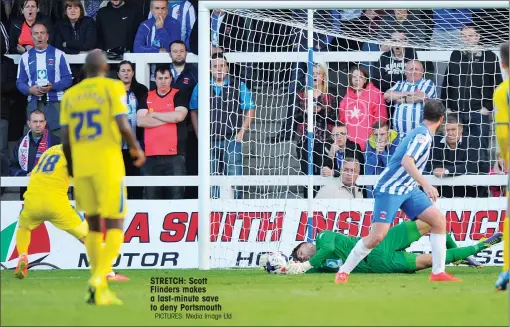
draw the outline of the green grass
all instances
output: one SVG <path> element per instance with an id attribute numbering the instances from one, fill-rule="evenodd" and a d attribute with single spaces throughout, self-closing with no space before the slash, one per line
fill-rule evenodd
<path id="1" fill-rule="evenodd" d="M 255 270 L 216 270 L 208 271 L 186 270 L 133 270 L 121 272 L 132 278 L 129 282 L 112 284 L 112 288 L 125 303 L 120 307 L 97 307 L 85 304 L 83 298 L 89 271 L 29 271 L 28 279 L 20 281 L 14 278 L 12 271 L 1 271 L 1 325 L 135 325 L 139 326 L 158 325 L 327 325 L 365 325 L 478 326 L 508 326 L 508 294 L 504 292 L 496 293 L 492 287 L 501 268 L 487 267 L 481 269 L 467 268 L 450 268 L 449 271 L 465 280 L 461 283 L 428 283 L 429 270 L 411 275 L 351 275 L 348 285 L 334 285 L 332 274 L 315 274 L 291 276 L 271 275 Z M 184 319 L 156 319 L 150 309 L 150 277 L 174 277 L 208 277 L 207 295 L 218 296 L 222 309 L 221 314 L 230 313 L 233 319 L 186 319 L 184 314 Z"/>

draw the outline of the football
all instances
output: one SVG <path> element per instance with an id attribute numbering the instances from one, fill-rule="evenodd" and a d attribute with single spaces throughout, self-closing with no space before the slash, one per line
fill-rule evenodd
<path id="1" fill-rule="evenodd" d="M 280 251 L 276 252 L 274 252 L 268 253 L 267 261 L 264 268 L 269 273 L 276 274 L 282 272 L 281 269 L 285 267 L 288 262 L 288 257 Z"/>

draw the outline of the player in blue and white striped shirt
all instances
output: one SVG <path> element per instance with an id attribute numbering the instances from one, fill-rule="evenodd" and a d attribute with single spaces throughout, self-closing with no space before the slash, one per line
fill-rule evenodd
<path id="1" fill-rule="evenodd" d="M 394 106 L 393 119 L 393 125 L 395 130 L 404 136 L 409 132 L 420 125 L 423 117 L 424 100 L 436 98 L 436 87 L 432 80 L 423 78 L 424 72 L 423 66 L 419 60 L 411 60 L 406 63 L 405 74 L 406 72 L 406 80 L 397 82 L 392 88 L 385 92 L 384 96 L 386 101 L 392 102 Z"/>
<path id="2" fill-rule="evenodd" d="M 359 240 L 336 275 L 335 283 L 346 283 L 350 272 L 377 246 L 383 241 L 398 210 L 401 209 L 411 220 L 420 219 L 431 226 L 430 238 L 432 253 L 432 271 L 429 281 L 461 281 L 445 272 L 446 248 L 446 219 L 436 206 L 432 204 L 431 200 L 435 202 L 439 195 L 437 189 L 428 183 L 422 174 L 428 159 L 433 136 L 444 120 L 445 109 L 440 100 L 427 100 L 424 105 L 422 125 L 410 132 L 400 143 L 387 166 L 382 173 L 374 189 L 375 201 L 371 229 L 368 236 Z M 423 192 L 417 187 L 422 186 Z"/>

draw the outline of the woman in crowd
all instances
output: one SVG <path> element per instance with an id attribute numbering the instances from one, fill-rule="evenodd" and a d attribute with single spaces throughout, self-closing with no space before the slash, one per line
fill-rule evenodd
<path id="1" fill-rule="evenodd" d="M 85 16 L 84 8 L 80 0 L 66 0 L 64 6 L 63 19 L 57 22 L 55 26 L 55 39 L 54 46 L 68 54 L 73 54 L 86 53 L 92 50 L 96 47 L 97 39 L 97 35 L 95 23 L 92 18 Z"/>
<path id="2" fill-rule="evenodd" d="M 32 26 L 36 23 L 41 23 L 45 25 L 49 34 L 49 43 L 52 44 L 53 38 L 53 27 L 50 19 L 46 16 L 38 12 L 38 0 L 24 0 L 21 11 L 23 16 L 19 16 L 13 19 L 9 31 L 9 47 L 10 45 L 9 53 L 14 54 L 22 54 L 34 47 L 34 44 L 32 40 L 31 32 Z"/>
<path id="3" fill-rule="evenodd" d="M 147 108 L 147 100 L 148 90 L 146 86 L 137 82 L 134 73 L 134 64 L 129 61 L 125 60 L 119 63 L 117 71 L 118 78 L 123 82 L 126 90 L 126 97 L 129 111 L 128 116 L 129 121 L 138 140 L 143 140 L 143 129 L 138 128 L 136 122 L 136 116 L 137 110 Z M 126 174 L 128 176 L 140 176 L 140 169 L 133 165 L 133 160 L 130 155 L 127 144 L 123 144 L 123 152 Z M 128 190 L 128 199 L 143 199 L 143 187 L 133 187 Z"/>
<path id="4" fill-rule="evenodd" d="M 349 86 L 343 99 L 340 103 L 339 110 L 339 120 L 347 126 L 349 137 L 350 140 L 358 144 L 362 151 L 365 150 L 367 140 L 372 132 L 372 126 L 376 121 L 388 119 L 388 113 L 385 100 L 382 92 L 370 82 L 367 70 L 361 66 L 354 66 L 349 73 Z"/>
<path id="5" fill-rule="evenodd" d="M 327 155 L 326 145 L 330 131 L 337 119 L 336 104 L 336 100 L 334 96 L 328 93 L 328 81 L 325 68 L 319 64 L 314 64 L 313 71 L 313 97 L 314 104 L 313 108 L 314 112 L 314 144 L 312 145 L 313 157 L 313 175 L 319 175 Z M 300 169 L 302 174 L 307 174 L 308 170 L 308 144 L 309 140 L 307 136 L 307 87 L 305 86 L 299 93 L 296 98 L 297 99 L 295 120 L 298 125 L 297 132 L 297 155 L 300 162 Z M 306 198 L 307 190 L 305 187 L 304 195 Z"/>

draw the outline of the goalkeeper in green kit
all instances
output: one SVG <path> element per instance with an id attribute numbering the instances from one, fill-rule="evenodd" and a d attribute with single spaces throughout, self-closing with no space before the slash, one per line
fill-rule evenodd
<path id="1" fill-rule="evenodd" d="M 293 251 L 291 255 L 293 260 L 287 261 L 279 252 L 261 256 L 260 264 L 267 272 L 279 274 L 290 274 L 328 272 L 336 273 L 359 239 L 330 231 L 323 231 L 317 235 L 315 244 L 304 242 L 300 243 Z M 352 272 L 359 273 L 413 273 L 417 271 L 432 267 L 432 255 L 411 253 L 405 251 L 413 242 L 417 241 L 424 235 L 430 232 L 430 226 L 422 221 L 406 221 L 391 228 L 386 237 Z M 466 258 L 502 241 L 502 233 L 497 233 L 488 238 L 474 245 L 465 247 L 458 247 L 447 233 L 447 240 L 446 263 L 467 263 Z"/>

